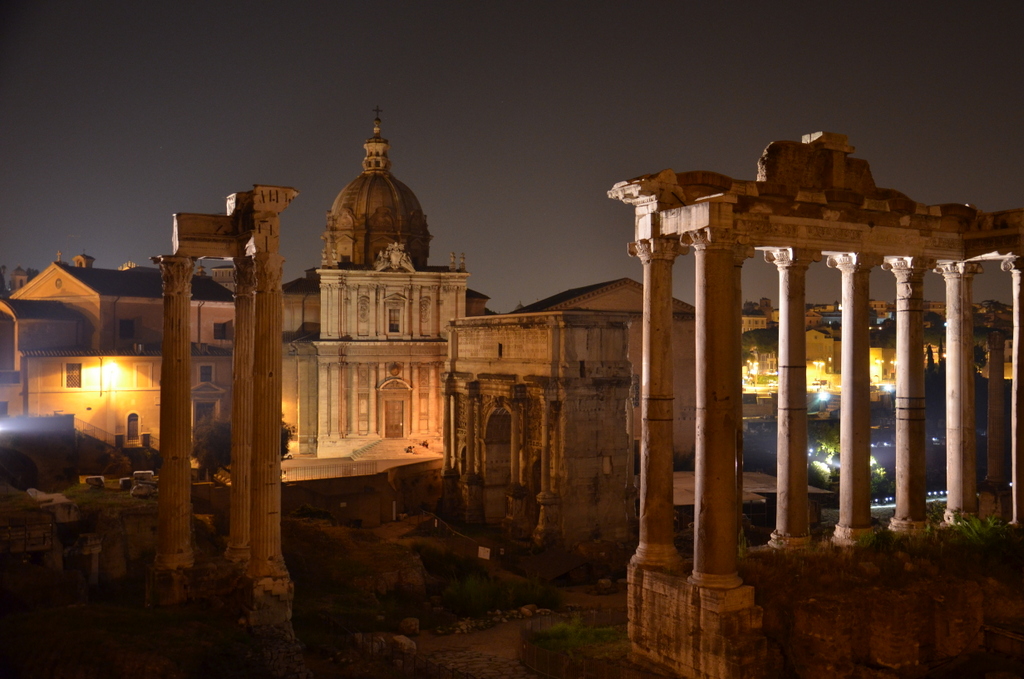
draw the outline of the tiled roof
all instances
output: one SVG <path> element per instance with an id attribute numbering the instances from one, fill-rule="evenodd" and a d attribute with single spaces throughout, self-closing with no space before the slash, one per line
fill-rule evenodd
<path id="1" fill-rule="evenodd" d="M 319 274 L 314 276 L 306 276 L 287 282 L 282 285 L 282 292 L 285 294 L 319 294 L 320 290 Z"/>
<path id="2" fill-rule="evenodd" d="M 140 350 L 135 347 L 105 350 L 82 347 L 57 348 L 33 350 L 24 350 L 20 353 L 25 357 L 82 357 L 105 356 L 161 356 L 159 345 L 143 345 Z M 233 355 L 230 349 L 204 344 L 191 343 L 191 356 L 226 357 Z"/>
<path id="3" fill-rule="evenodd" d="M 466 293 L 466 298 L 469 299 L 473 298 L 482 299 L 490 299 L 490 297 L 484 294 L 474 290 L 467 288 Z"/>
<path id="4" fill-rule="evenodd" d="M 621 287 L 635 287 L 642 290 L 642 285 L 630 278 L 626 277 L 571 289 L 570 289 L 516 309 L 511 312 L 513 314 L 575 309 L 578 303 L 601 292 Z M 674 313 L 684 313 L 694 314 L 693 306 L 674 298 Z M 638 313 L 642 310 L 638 308 L 634 311 Z"/>
<path id="5" fill-rule="evenodd" d="M 83 320 L 83 316 L 75 309 L 57 301 L 9 299 L 0 300 L 0 313 L 8 309 L 16 319 L 23 320 L 41 320 L 74 321 Z"/>
<path id="6" fill-rule="evenodd" d="M 58 264 L 64 271 L 103 296 L 119 296 L 149 298 L 162 298 L 162 279 L 159 269 L 148 267 L 138 267 L 122 270 L 76 267 L 66 264 Z M 206 276 L 194 276 L 192 280 L 192 299 L 199 301 L 233 302 L 233 292 Z"/>

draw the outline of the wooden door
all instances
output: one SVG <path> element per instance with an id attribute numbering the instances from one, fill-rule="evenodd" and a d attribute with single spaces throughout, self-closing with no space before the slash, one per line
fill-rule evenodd
<path id="1" fill-rule="evenodd" d="M 388 400 L 384 402 L 385 404 L 385 438 L 402 438 L 404 435 L 404 402 L 397 400 Z"/>

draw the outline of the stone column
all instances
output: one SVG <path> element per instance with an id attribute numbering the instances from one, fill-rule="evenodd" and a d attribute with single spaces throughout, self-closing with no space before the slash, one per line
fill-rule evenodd
<path id="1" fill-rule="evenodd" d="M 377 437 L 380 433 L 377 408 L 378 404 L 378 396 L 377 389 L 379 364 L 376 362 L 372 362 L 367 365 L 368 375 L 368 435 Z"/>
<path id="2" fill-rule="evenodd" d="M 159 481 L 156 570 L 172 570 L 190 568 L 194 562 L 191 534 L 192 509 L 190 500 L 191 484 L 191 456 L 192 450 L 190 308 L 193 259 L 183 256 L 162 256 L 153 259 L 160 265 L 163 284 L 163 332 L 160 388 L 161 400 L 160 417 L 161 453 L 163 460 Z"/>
<path id="3" fill-rule="evenodd" d="M 437 398 L 440 391 L 439 380 L 440 364 L 431 362 L 428 366 L 428 388 L 427 413 L 427 433 L 433 436 L 437 436 L 437 425 L 438 413 Z"/>
<path id="4" fill-rule="evenodd" d="M 1003 260 L 1000 268 L 1012 274 L 1012 372 L 1011 395 L 1011 476 L 1012 522 L 1017 525 L 1024 523 L 1024 285 L 1022 285 L 1022 261 L 1018 256 L 1012 256 Z"/>
<path id="5" fill-rule="evenodd" d="M 733 589 L 743 584 L 737 573 L 738 532 L 737 527 L 737 407 L 734 401 L 737 391 L 733 383 L 739 376 L 740 335 L 734 323 L 734 308 L 738 303 L 734 278 L 734 241 L 726 229 L 706 228 L 689 233 L 696 259 L 696 403 L 695 524 L 694 564 L 690 582 L 701 587 L 716 589 Z M 671 479 L 671 467 L 666 475 Z"/>
<path id="6" fill-rule="evenodd" d="M 541 473 L 541 490 L 537 497 L 539 508 L 538 522 L 533 533 L 534 543 L 541 546 L 549 546 L 557 542 L 560 534 L 559 507 L 560 498 L 553 488 L 551 477 L 553 450 L 557 450 L 557 436 L 553 437 L 551 433 L 552 426 L 558 432 L 561 419 L 561 403 L 556 400 L 549 400 L 555 390 L 550 384 L 545 397 L 542 418 Z"/>
<path id="7" fill-rule="evenodd" d="M 675 258 L 683 251 L 675 238 L 655 237 L 636 241 L 628 246 L 630 254 L 639 258 L 643 267 L 643 305 L 641 395 L 641 454 L 639 545 L 631 563 L 641 568 L 674 569 L 681 565 L 681 558 L 674 544 L 673 517 L 673 397 L 672 333 L 673 317 L 672 270 Z"/>
<path id="8" fill-rule="evenodd" d="M 463 481 L 465 492 L 465 514 L 467 523 L 480 523 L 484 522 L 483 493 L 483 478 L 479 471 L 480 465 L 480 452 L 478 446 L 479 442 L 478 438 L 480 402 L 479 382 L 474 381 L 468 384 L 466 437 L 467 453 L 467 468 L 463 473 Z"/>
<path id="9" fill-rule="evenodd" d="M 836 253 L 828 257 L 828 265 L 842 272 L 842 350 L 841 385 L 842 395 L 840 433 L 840 518 L 832 539 L 836 544 L 847 546 L 855 544 L 860 536 L 871 531 L 870 497 L 870 389 L 869 282 L 870 269 L 877 261 L 859 253 Z"/>
<path id="10" fill-rule="evenodd" d="M 229 540 L 225 555 L 229 560 L 241 563 L 248 562 L 250 553 L 253 396 L 254 316 L 255 273 L 253 259 L 249 257 L 235 257 L 234 261 L 234 321 L 232 410 L 230 516 Z"/>
<path id="11" fill-rule="evenodd" d="M 287 578 L 288 574 L 281 551 L 280 521 L 281 517 L 281 418 L 282 304 L 281 279 L 283 256 L 261 252 L 254 255 L 256 282 L 255 307 L 255 345 L 253 365 L 253 439 L 252 444 L 253 466 L 251 554 L 248 574 L 255 580 L 263 578 Z"/>
<path id="12" fill-rule="evenodd" d="M 896 431 L 896 509 L 889 528 L 895 531 L 910 531 L 922 529 L 926 524 L 926 480 L 925 383 L 924 364 L 922 358 L 924 345 L 923 302 L 923 274 L 934 266 L 934 262 L 910 257 L 890 257 L 882 266 L 894 274 L 897 284 Z"/>
<path id="13" fill-rule="evenodd" d="M 518 484 L 520 477 L 520 455 L 522 431 L 521 424 L 521 404 L 517 398 L 511 398 L 508 404 L 511 416 L 510 455 L 510 481 L 512 485 Z"/>
<path id="14" fill-rule="evenodd" d="M 777 492 L 776 529 L 772 535 L 771 546 L 783 548 L 797 548 L 806 546 L 810 541 L 808 510 L 807 457 L 807 398 L 805 304 L 806 272 L 816 253 L 785 248 L 765 251 L 766 260 L 777 265 L 779 276 L 779 322 L 778 383 L 779 389 L 777 455 Z"/>
<path id="15" fill-rule="evenodd" d="M 994 331 L 988 335 L 988 406 L 986 483 L 995 488 L 1004 488 L 1006 481 L 1004 460 L 1005 444 L 1005 421 L 1004 336 L 1002 332 Z"/>
<path id="16" fill-rule="evenodd" d="M 969 262 L 945 262 L 939 264 L 937 271 L 944 276 L 946 287 L 946 418 L 947 502 L 945 521 L 950 524 L 958 513 L 974 514 L 978 511 L 977 494 L 974 400 L 973 311 L 971 300 L 971 285 L 973 276 L 981 271 L 980 265 Z"/>
<path id="17" fill-rule="evenodd" d="M 446 379 L 446 392 L 444 398 L 444 414 L 443 431 L 444 463 L 442 475 L 442 502 L 441 507 L 444 515 L 453 518 L 457 516 L 460 504 L 459 497 L 459 474 L 455 468 L 455 457 L 458 453 L 457 446 L 458 442 L 457 429 L 457 404 L 455 394 L 449 393 L 450 383 Z"/>

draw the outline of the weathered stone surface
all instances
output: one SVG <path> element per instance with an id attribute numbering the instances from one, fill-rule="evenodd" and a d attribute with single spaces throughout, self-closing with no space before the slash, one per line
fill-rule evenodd
<path id="1" fill-rule="evenodd" d="M 413 617 L 409 617 L 402 620 L 399 624 L 398 628 L 401 635 L 408 636 L 415 636 L 419 634 L 420 628 L 420 622 L 418 618 Z"/>
<path id="2" fill-rule="evenodd" d="M 404 635 L 396 635 L 391 639 L 392 644 L 399 650 L 406 653 L 416 653 L 417 649 L 416 643 Z"/>

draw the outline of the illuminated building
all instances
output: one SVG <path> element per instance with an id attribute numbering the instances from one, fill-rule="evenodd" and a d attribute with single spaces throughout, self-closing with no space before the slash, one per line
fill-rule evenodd
<path id="1" fill-rule="evenodd" d="M 138 446 L 148 442 L 157 447 L 159 434 L 159 391 L 162 327 L 162 288 L 160 272 L 154 268 L 134 267 L 118 270 L 92 268 L 93 257 L 78 255 L 71 264 L 57 260 L 6 299 L 0 299 L 0 416 L 74 414 L 78 430 L 113 445 Z M 208 277 L 196 276 L 193 282 L 192 317 L 193 414 L 196 419 L 225 417 L 230 409 L 232 317 L 232 293 Z"/>

